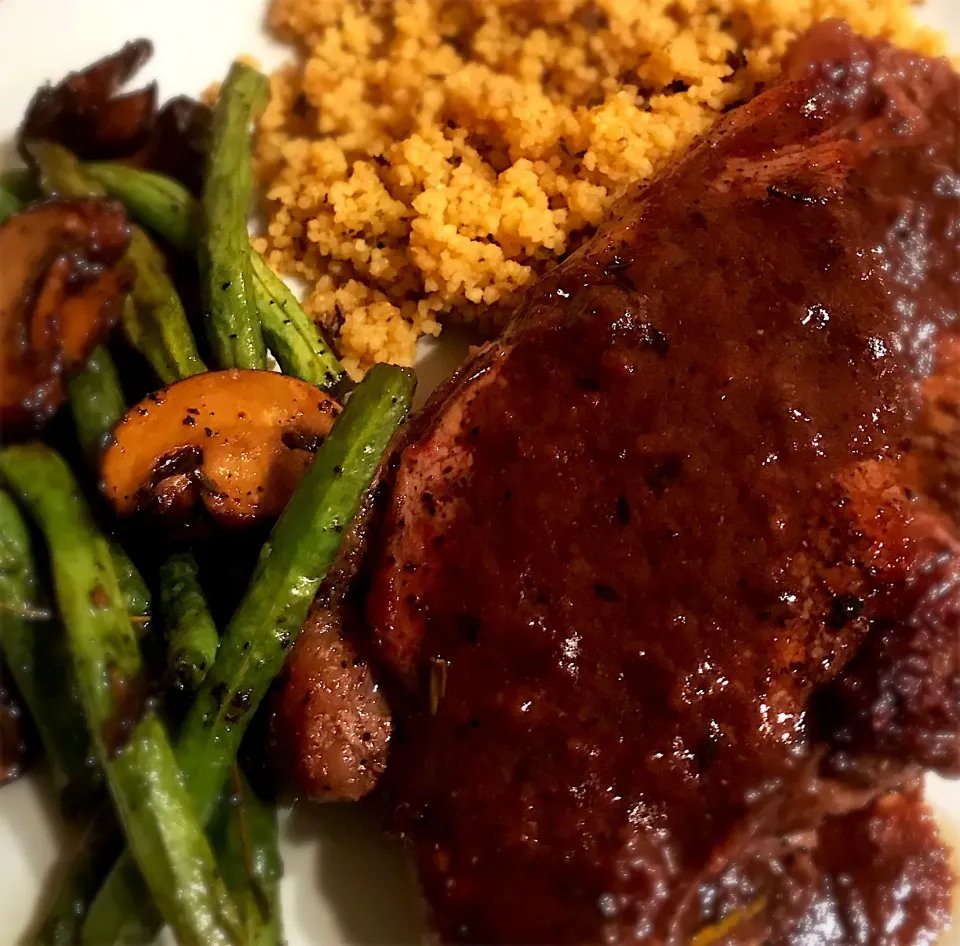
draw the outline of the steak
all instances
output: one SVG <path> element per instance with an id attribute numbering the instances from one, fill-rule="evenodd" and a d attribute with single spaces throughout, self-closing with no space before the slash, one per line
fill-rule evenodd
<path id="1" fill-rule="evenodd" d="M 337 559 L 317 595 L 298 640 L 273 691 L 266 722 L 266 760 L 272 776 L 307 798 L 319 801 L 356 800 L 371 792 L 386 765 L 392 726 L 390 714 L 364 653 L 362 628 L 357 627 L 358 607 L 350 600 L 362 596 L 357 577 L 366 548 L 364 538 L 375 509 L 376 485 L 342 541 Z"/>
<path id="2" fill-rule="evenodd" d="M 727 917 L 709 928 L 712 932 L 728 931 L 738 944 L 791 943 L 825 946 L 865 942 L 875 946 L 932 942 L 948 916 L 951 877 L 948 860 L 932 819 L 917 788 L 906 786 L 904 791 L 879 795 L 865 806 L 839 815 L 826 815 L 814 829 L 787 839 L 771 839 L 754 845 L 753 851 L 732 867 L 704 894 L 704 912 Z M 697 946 L 708 937 L 702 933 L 694 941 Z"/>
<path id="3" fill-rule="evenodd" d="M 394 717 L 392 751 L 381 786 L 395 829 L 412 843 L 436 928 L 446 941 L 524 943 L 714 941 L 736 920 L 775 942 L 925 943 L 945 921 L 950 869 L 913 787 L 921 769 L 960 773 L 960 543 L 956 523 L 960 261 L 960 79 L 947 63 L 860 38 L 830 21 L 798 41 L 778 82 L 740 108 L 656 180 L 625 195 L 596 236 L 533 287 L 504 335 L 480 351 L 409 426 L 393 456 L 384 515 L 372 526 L 367 614 Z M 843 846 L 825 838 L 875 839 L 877 868 L 849 869 Z M 808 876 L 809 896 L 784 909 L 786 877 Z M 806 858 L 797 873 L 769 854 L 772 838 Z M 812 919 L 828 917 L 816 937 L 804 939 Z"/>

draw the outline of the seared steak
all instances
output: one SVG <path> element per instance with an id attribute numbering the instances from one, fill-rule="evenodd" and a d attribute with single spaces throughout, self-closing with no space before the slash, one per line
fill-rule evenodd
<path id="1" fill-rule="evenodd" d="M 748 871 L 776 836 L 799 837 L 913 779 L 919 767 L 960 772 L 960 546 L 949 491 L 958 416 L 953 326 L 960 314 L 960 79 L 947 64 L 855 37 L 840 23 L 815 28 L 796 46 L 780 82 L 738 110 L 662 177 L 626 196 L 595 238 L 534 287 L 506 334 L 475 357 L 414 422 L 398 450 L 386 516 L 375 531 L 369 616 L 397 722 L 384 788 L 399 831 L 412 841 L 437 928 L 446 941 L 522 943 L 628 941 L 680 943 L 735 908 L 720 895 L 732 870 Z M 949 873 L 934 834 L 913 800 L 900 838 L 924 838 L 934 866 L 914 871 L 899 839 L 884 868 L 848 871 L 852 884 L 873 884 L 872 908 L 852 915 L 840 897 L 823 938 L 802 939 L 804 911 L 765 911 L 776 942 L 921 943 L 942 922 Z M 830 849 L 808 861 L 822 888 L 842 853 Z M 759 880 L 753 893 L 774 906 L 784 887 Z M 911 905 L 896 915 L 905 884 Z"/>
<path id="2" fill-rule="evenodd" d="M 312 800 L 357 800 L 372 790 L 385 767 L 391 730 L 390 714 L 365 661 L 361 659 L 349 638 L 342 633 L 340 612 L 336 605 L 322 599 L 315 603 L 280 680 L 269 718 L 269 756 L 273 772 L 299 792 Z"/>
<path id="3" fill-rule="evenodd" d="M 932 943 L 948 917 L 952 876 L 949 861 L 918 790 L 880 795 L 866 806 L 841 815 L 826 815 L 815 829 L 786 839 L 767 839 L 725 872 L 715 884 L 701 892 L 703 914 L 725 918 L 709 927 L 711 933 L 728 933 L 713 942 L 735 942 L 740 946 L 761 946 L 765 943 L 837 946 L 856 943 L 877 946 Z M 709 940 L 707 934 L 701 934 L 693 946 Z"/>
<path id="4" fill-rule="evenodd" d="M 363 538 L 374 510 L 376 490 L 374 486 L 360 514 L 345 535 L 337 561 L 319 591 L 303 629 L 276 686 L 267 719 L 267 754 L 271 771 L 300 794 L 314 800 L 356 800 L 371 791 L 386 765 L 392 725 L 389 711 L 362 651 L 362 637 L 355 626 L 358 609 L 348 603 L 362 592 L 354 583 L 365 549 Z"/>

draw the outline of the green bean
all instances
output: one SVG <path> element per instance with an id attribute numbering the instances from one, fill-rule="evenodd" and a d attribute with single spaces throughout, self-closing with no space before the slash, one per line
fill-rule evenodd
<path id="1" fill-rule="evenodd" d="M 197 566 L 191 553 L 174 553 L 160 565 L 160 610 L 165 626 L 185 639 L 185 646 L 175 647 L 171 638 L 171 654 L 167 670 L 181 689 L 188 683 L 193 690 L 199 685 L 214 657 L 219 640 L 196 576 Z M 120 933 L 124 942 L 147 943 L 155 938 L 162 922 L 141 875 L 133 889 L 133 900 L 125 913 L 132 920 Z M 85 869 L 82 857 L 67 877 L 65 884 L 67 890 L 80 887 L 87 892 L 83 899 L 84 908 L 79 923 L 86 922 L 87 908 L 122 849 L 122 843 L 114 852 L 110 861 L 98 872 L 96 883 L 91 890 L 83 879 L 72 875 Z M 89 941 L 98 943 L 105 938 L 96 932 L 95 920 L 88 932 Z M 192 618 L 198 619 L 202 629 L 199 641 L 194 640 Z M 209 636 L 212 632 L 212 652 L 202 653 L 191 660 L 191 654 L 204 647 L 210 647 Z M 222 856 L 218 856 L 218 863 L 225 868 Z M 72 942 L 79 942 L 80 937 L 75 934 Z"/>
<path id="2" fill-rule="evenodd" d="M 67 148 L 50 141 L 38 140 L 29 142 L 24 146 L 36 167 L 41 190 L 47 197 L 62 196 L 71 198 L 98 197 L 105 196 L 105 191 L 98 184 L 85 174 L 75 156 Z"/>
<path id="3" fill-rule="evenodd" d="M 336 355 L 323 338 L 313 321 L 305 313 L 294 295 L 260 255 L 251 249 L 254 292 L 265 341 L 285 373 L 327 390 L 341 386 L 346 374 Z M 195 228 L 183 222 L 195 220 L 199 210 L 193 196 L 177 182 L 163 176 L 118 164 L 107 163 L 84 166 L 105 188 L 110 195 L 122 201 L 134 219 L 150 228 L 178 249 L 185 251 L 194 248 Z"/>
<path id="4" fill-rule="evenodd" d="M 197 247 L 197 232 L 200 209 L 199 202 L 178 181 L 155 172 L 149 172 L 115 162 L 105 162 L 98 164 L 83 164 L 84 170 L 103 187 L 105 193 L 123 203 L 132 219 L 149 229 L 179 251 L 193 253 Z M 191 222 L 189 226 L 184 224 L 185 219 Z"/>
<path id="5" fill-rule="evenodd" d="M 375 365 L 354 392 L 264 545 L 251 584 L 223 635 L 216 660 L 187 715 L 177 743 L 177 755 L 201 824 L 210 821 L 247 725 L 298 636 L 320 582 L 335 559 L 343 533 L 353 519 L 391 437 L 408 412 L 416 382 L 411 372 L 391 366 Z M 129 855 L 123 855 L 93 904 L 85 931 L 88 943 L 113 943 L 130 920 L 127 911 L 136 900 L 138 873 Z"/>
<path id="6" fill-rule="evenodd" d="M 123 848 L 123 837 L 111 810 L 107 810 L 94 819 L 85 835 L 82 843 L 64 875 L 38 934 L 38 942 L 43 946 L 73 946 L 80 941 L 80 933 L 89 905 Z M 151 603 L 149 591 L 133 564 L 118 545 L 111 544 L 111 553 L 130 613 L 149 615 Z M 143 884 L 138 901 L 151 903 L 150 922 L 147 926 L 124 930 L 124 936 L 132 941 L 145 942 L 153 939 L 161 921 L 150 899 L 150 893 Z M 168 602 L 164 608 L 163 599 L 166 586 L 163 575 L 171 560 L 184 557 L 192 561 L 192 556 L 174 556 L 160 567 L 161 610 L 180 618 L 180 602 Z M 201 598 L 197 606 L 206 607 Z M 135 606 L 139 600 L 141 606 L 139 612 Z"/>
<path id="7" fill-rule="evenodd" d="M 0 224 L 22 208 L 22 203 L 16 196 L 2 187 L 0 187 Z"/>
<path id="8" fill-rule="evenodd" d="M 152 595 L 140 572 L 122 547 L 116 541 L 109 541 L 109 548 L 111 559 L 120 589 L 126 612 L 133 619 L 146 619 L 134 621 L 139 625 L 138 631 L 144 630 L 152 612 Z"/>
<path id="9" fill-rule="evenodd" d="M 207 606 L 199 580 L 197 564 L 191 552 L 173 554 L 161 565 L 159 574 L 161 615 L 169 640 L 167 673 L 173 685 L 180 690 L 195 691 L 214 662 L 219 644 L 218 631 Z"/>
<path id="10" fill-rule="evenodd" d="M 268 84 L 265 76 L 248 66 L 236 62 L 229 72 L 214 110 L 209 161 L 202 195 L 199 258 L 206 311 L 208 340 L 220 368 L 262 369 L 266 367 L 266 352 L 255 299 L 247 226 L 252 204 L 253 188 L 250 126 L 267 98 Z"/>
<path id="11" fill-rule="evenodd" d="M 164 256 L 138 228 L 133 234 L 129 255 L 138 264 L 137 276 L 134 288 L 124 308 L 122 320 L 125 333 L 131 344 L 144 355 L 161 381 L 165 384 L 206 371 L 206 366 L 200 357 L 181 302 L 167 273 Z"/>
<path id="12" fill-rule="evenodd" d="M 33 564 L 31 546 L 28 528 L 12 498 L 5 492 L 0 491 L 0 593 L 5 608 L 22 609 L 33 609 L 37 607 L 38 583 Z"/>
<path id="13" fill-rule="evenodd" d="M 193 253 L 197 247 L 197 233 L 200 205 L 189 191 L 172 178 L 113 162 L 98 164 L 84 164 L 83 168 L 101 185 L 107 194 L 123 203 L 132 219 L 149 229 L 179 251 Z M 189 226 L 184 225 L 183 220 L 191 221 Z"/>
<path id="14" fill-rule="evenodd" d="M 102 186 L 107 194 L 123 203 L 134 220 L 162 237 L 175 249 L 182 252 L 192 251 L 197 242 L 196 233 L 198 206 L 190 192 L 179 182 L 167 176 L 115 162 L 83 164 L 84 171 Z"/>
<path id="15" fill-rule="evenodd" d="M 183 307 L 167 272 L 165 258 L 140 227 L 134 227 L 126 257 L 135 272 L 135 283 L 123 309 L 122 324 L 130 343 L 145 356 L 162 382 L 166 384 L 206 370 L 197 350 Z M 61 146 L 43 140 L 27 143 L 27 149 L 40 171 L 41 186 L 46 193 L 58 193 L 74 197 L 106 195 L 104 188 L 86 174 L 74 156 Z"/>
<path id="16" fill-rule="evenodd" d="M 27 168 L 17 168 L 0 172 L 0 189 L 15 197 L 21 206 L 36 200 L 42 196 L 32 172 Z"/>
<path id="17" fill-rule="evenodd" d="M 103 187 L 105 193 L 123 203 L 132 219 L 149 229 L 180 252 L 191 253 L 197 250 L 200 205 L 193 195 L 176 180 L 154 172 L 149 172 L 115 162 L 104 162 L 99 164 L 83 164 L 84 170 Z M 190 220 L 189 226 L 183 223 Z"/>
<path id="18" fill-rule="evenodd" d="M 266 341 L 284 373 L 298 378 L 325 390 L 333 389 L 345 376 L 344 370 L 336 356 L 321 338 L 314 322 L 306 315 L 295 296 L 258 253 L 252 251 L 252 256 L 257 304 Z"/>
<path id="19" fill-rule="evenodd" d="M 78 439 L 92 469 L 96 471 L 102 449 L 126 411 L 125 399 L 113 361 L 105 347 L 99 346 L 92 354 L 85 367 L 68 381 L 67 387 L 70 406 Z M 151 594 L 141 575 L 124 550 L 118 544 L 110 542 L 110 552 L 128 614 L 138 618 L 148 618 L 151 611 Z"/>
<path id="20" fill-rule="evenodd" d="M 90 465 L 96 467 L 101 452 L 116 426 L 123 417 L 126 410 L 126 403 L 117 372 L 109 353 L 105 347 L 101 346 L 94 350 L 85 367 L 67 382 L 68 397 L 78 439 Z"/>
<path id="21" fill-rule="evenodd" d="M 105 348 L 98 348 L 82 371 L 68 382 L 68 394 L 78 436 L 92 467 L 96 469 L 101 449 L 126 411 L 125 400 L 113 362 Z M 128 612 L 132 617 L 148 619 L 137 622 L 140 632 L 146 628 L 152 609 L 151 593 L 135 565 L 119 545 L 112 543 L 110 547 L 114 565 Z"/>
<path id="22" fill-rule="evenodd" d="M 38 576 L 26 526 L 16 505 L 8 493 L 0 491 L 0 635 L 9 668 L 36 725 L 52 771 L 54 784 L 71 808 L 83 807 L 96 792 L 101 780 L 100 771 L 93 761 L 63 631 L 49 607 Z M 149 617 L 151 596 L 142 579 L 119 545 L 110 544 L 110 555 L 118 571 L 122 571 L 122 596 L 129 613 L 138 617 Z"/>
<path id="23" fill-rule="evenodd" d="M 283 868 L 278 846 L 276 809 L 259 798 L 234 764 L 231 779 L 230 793 L 222 800 L 210 826 L 209 833 L 225 880 L 239 908 L 246 933 L 246 941 L 253 946 L 282 946 L 283 941 L 279 889 Z"/>
<path id="24" fill-rule="evenodd" d="M 109 804 L 105 803 L 90 821 L 83 833 L 66 868 L 56 883 L 52 896 L 48 899 L 43 918 L 32 941 L 41 946 L 76 946 L 80 941 L 81 930 L 88 906 L 123 847 L 123 833 Z"/>
<path id="25" fill-rule="evenodd" d="M 8 666 L 39 733 L 58 791 L 63 791 L 70 783 L 82 783 L 87 790 L 96 780 L 98 770 L 88 763 L 91 751 L 76 691 L 76 684 L 62 630 L 49 610 L 36 567 L 27 526 L 13 498 L 5 491 L 0 491 L 0 637 Z"/>
<path id="26" fill-rule="evenodd" d="M 32 174 L 27 168 L 4 171 L 0 175 L 0 223 L 40 196 Z"/>
<path id="27" fill-rule="evenodd" d="M 142 663 L 133 631 L 124 609 L 106 540 L 97 532 L 66 464 L 49 448 L 37 443 L 7 447 L 0 454 L 0 475 L 34 516 L 47 539 L 58 606 L 64 622 L 87 723 L 126 836 L 158 908 L 184 946 L 241 943 L 238 914 L 220 877 L 209 844 L 198 823 L 166 733 L 157 713 L 146 703 Z"/>
<path id="28" fill-rule="evenodd" d="M 234 765 L 230 791 L 222 798 L 212 819 L 208 833 L 224 880 L 240 912 L 245 942 L 251 946 L 283 946 L 279 883 L 283 870 L 278 844 L 276 810 L 261 800 Z M 86 919 L 89 905 L 122 848 L 122 835 L 111 812 L 107 810 L 90 826 L 41 928 L 39 943 L 43 946 L 72 946 L 81 941 L 78 929 Z M 127 943 L 147 943 L 155 939 L 162 922 L 140 877 L 129 891 L 130 899 L 121 913 L 129 918 L 120 935 L 121 941 Z M 105 943 L 116 930 L 97 931 L 95 918 L 86 931 L 85 943 Z"/>

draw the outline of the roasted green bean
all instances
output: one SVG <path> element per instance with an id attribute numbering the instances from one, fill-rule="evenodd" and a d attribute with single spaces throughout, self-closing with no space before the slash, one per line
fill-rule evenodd
<path id="1" fill-rule="evenodd" d="M 22 208 L 22 202 L 12 193 L 0 186 L 0 224 Z"/>
<path id="2" fill-rule="evenodd" d="M 92 354 L 85 367 L 68 381 L 68 398 L 78 439 L 91 468 L 96 471 L 101 451 L 126 411 L 125 399 L 113 361 L 105 347 L 99 346 Z M 135 565 L 119 544 L 110 542 L 110 552 L 128 614 L 137 618 L 148 618 L 151 611 L 151 593 Z"/>
<path id="3" fill-rule="evenodd" d="M 346 376 L 339 360 L 293 294 L 260 255 L 251 249 L 251 260 L 255 297 L 265 342 L 276 358 L 283 372 L 327 390 L 341 387 Z M 146 226 L 177 248 L 185 251 L 193 248 L 196 236 L 193 224 L 185 225 L 183 221 L 195 221 L 199 207 L 190 193 L 177 182 L 159 175 L 114 163 L 107 163 L 85 166 L 110 195 L 122 201 L 134 219 Z"/>
<path id="4" fill-rule="evenodd" d="M 333 390 L 345 377 L 344 369 L 335 355 L 321 338 L 314 322 L 306 315 L 295 296 L 258 253 L 252 252 L 251 256 L 254 274 L 257 304 L 266 341 L 284 373 L 298 378 L 325 390 Z"/>
<path id="5" fill-rule="evenodd" d="M 117 578 L 126 612 L 140 626 L 136 629 L 141 633 L 152 612 L 152 595 L 140 572 L 122 547 L 115 541 L 109 541 L 109 549 L 112 562 Z"/>
<path id="6" fill-rule="evenodd" d="M 92 818 L 84 831 L 64 872 L 56 884 L 53 895 L 47 902 L 43 917 L 33 940 L 40 946 L 76 946 L 80 941 L 81 931 L 87 908 L 124 845 L 123 833 L 110 804 L 105 802 L 102 807 Z"/>
<path id="7" fill-rule="evenodd" d="M 209 161 L 201 201 L 199 257 L 209 343 L 220 368 L 262 369 L 266 367 L 266 352 L 256 303 L 247 227 L 253 199 L 253 175 L 251 153 L 251 125 L 266 99 L 268 84 L 265 76 L 248 66 L 236 62 L 229 72 L 214 110 Z"/>
<path id="8" fill-rule="evenodd" d="M 116 425 L 120 422 L 126 410 L 126 403 L 117 372 L 109 353 L 104 346 L 100 346 L 93 352 L 84 368 L 68 380 L 67 385 L 69 403 L 78 439 L 90 465 L 95 468 L 101 452 Z"/>
<path id="9" fill-rule="evenodd" d="M 209 832 L 225 880 L 238 907 L 248 943 L 252 946 L 282 946 L 283 942 L 279 890 L 282 866 L 278 845 L 276 809 L 259 798 L 234 764 L 228 791 L 213 818 Z"/>
<path id="10" fill-rule="evenodd" d="M 58 608 L 65 626 L 87 724 L 130 847 L 161 913 L 184 945 L 239 944 L 242 940 L 237 911 L 218 872 L 210 846 L 199 824 L 162 722 L 146 700 L 142 664 L 135 637 L 124 608 L 106 540 L 97 532 L 68 468 L 56 453 L 40 443 L 7 447 L 0 454 L 0 475 L 38 522 L 48 542 Z"/>
<path id="11" fill-rule="evenodd" d="M 103 188 L 107 194 L 123 203 L 133 219 L 166 240 L 175 249 L 182 252 L 192 251 L 196 243 L 198 205 L 188 190 L 177 181 L 164 175 L 115 162 L 85 163 L 82 169 Z"/>
<path id="12" fill-rule="evenodd" d="M 27 204 L 42 196 L 38 188 L 32 172 L 27 168 L 18 168 L 0 172 L 0 188 L 15 198 L 21 206 Z"/>
<path id="13" fill-rule="evenodd" d="M 170 682 L 179 690 L 195 691 L 214 662 L 219 644 L 219 634 L 206 602 L 199 580 L 196 560 L 190 552 L 173 554 L 161 564 L 159 573 L 160 595 L 160 613 L 168 638 L 168 652 L 167 671 Z"/>
<path id="14" fill-rule="evenodd" d="M 8 667 L 36 726 L 52 771 L 55 786 L 61 792 L 70 784 L 83 783 L 85 793 L 97 781 L 98 770 L 89 761 L 91 750 L 76 690 L 76 684 L 63 632 L 51 611 L 40 581 L 26 523 L 12 497 L 5 491 L 0 491 L 0 636 Z"/>

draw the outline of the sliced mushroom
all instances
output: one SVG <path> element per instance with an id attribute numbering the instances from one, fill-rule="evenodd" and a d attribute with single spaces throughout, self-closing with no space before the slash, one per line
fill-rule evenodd
<path id="1" fill-rule="evenodd" d="M 281 513 L 339 412 L 337 401 L 303 381 L 268 371 L 233 370 L 198 374 L 147 397 L 128 412 L 114 432 L 114 442 L 103 452 L 100 487 L 120 516 L 148 512 L 174 532 L 194 524 L 203 509 L 220 524 L 236 527 Z"/>
<path id="2" fill-rule="evenodd" d="M 119 317 L 122 301 L 131 284 L 132 274 L 121 260 L 130 240 L 130 228 L 122 206 L 99 198 L 42 202 L 11 216 L 0 227 L 0 326 L 0 423 L 5 430 L 39 426 L 54 413 L 64 399 L 63 378 L 84 364 L 95 346 L 106 337 Z"/>
<path id="3" fill-rule="evenodd" d="M 199 193 L 207 152 L 213 110 L 196 100 L 183 96 L 172 99 L 159 109 L 155 84 L 120 95 L 122 88 L 152 55 L 152 43 L 142 39 L 127 44 L 120 50 L 79 71 L 68 74 L 59 84 L 43 86 L 34 95 L 20 129 L 18 139 L 24 159 L 30 164 L 30 157 L 25 151 L 26 141 L 45 139 L 64 145 L 82 160 L 120 159 L 176 178 L 195 193 Z"/>
<path id="4" fill-rule="evenodd" d="M 83 70 L 69 74 L 57 85 L 40 87 L 29 105 L 19 135 L 19 142 L 37 139 L 48 139 L 63 144 L 83 159 L 119 157 L 132 154 L 146 142 L 156 119 L 157 92 L 155 84 L 124 95 L 118 95 L 118 90 L 136 73 L 152 54 L 152 43 L 142 39 L 127 44 L 117 52 L 98 61 Z"/>
<path id="5" fill-rule="evenodd" d="M 168 101 L 158 112 L 153 130 L 145 146 L 136 158 L 136 162 L 146 168 L 167 175 L 179 181 L 197 196 L 200 192 L 209 148 L 209 136 L 212 123 L 212 108 L 185 95 Z"/>

